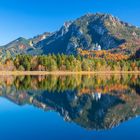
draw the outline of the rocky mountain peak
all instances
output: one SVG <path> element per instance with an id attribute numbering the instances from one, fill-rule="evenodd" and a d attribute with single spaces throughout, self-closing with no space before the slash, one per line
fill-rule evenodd
<path id="1" fill-rule="evenodd" d="M 2 51 L 6 49 L 4 48 L 10 48 L 12 54 L 15 54 L 15 50 L 16 50 L 16 54 L 18 53 L 16 49 L 15 46 L 17 46 L 20 44 L 24 44 L 25 48 L 30 48 L 30 49 L 23 51 L 30 54 L 40 54 L 57 53 L 72 54 L 76 55 L 78 52 L 77 50 L 81 49 L 86 51 L 103 50 L 108 50 L 114 53 L 130 54 L 134 53 L 139 49 L 140 45 L 140 28 L 131 25 L 131 24 L 124 22 L 120 20 L 116 17 L 109 14 L 98 13 L 92 14 L 94 13 L 89 13 L 73 21 L 71 21 L 65 22 L 61 28 L 57 31 L 52 33 L 47 32 L 41 35 L 40 35 L 28 40 L 21 37 L 16 40 L 18 42 L 14 43 L 12 42 L 6 45 L 1 47 Z"/>
<path id="2" fill-rule="evenodd" d="M 77 54 L 77 51 L 79 48 L 83 50 L 97 50 L 96 44 L 98 44 L 98 46 L 104 50 L 112 50 L 113 48 L 113 52 L 118 52 L 127 53 L 131 53 L 131 51 L 132 47 L 130 45 L 125 51 L 120 50 L 119 46 L 124 45 L 122 44 L 127 44 L 127 42 L 133 42 L 135 38 L 139 39 L 140 37 L 140 29 L 133 26 L 120 20 L 116 17 L 109 14 L 97 13 L 95 14 L 89 13 L 73 21 L 65 22 L 63 26 L 49 38 L 38 44 L 39 47 L 40 45 L 43 49 L 44 53 L 58 53 L 73 54 Z"/>

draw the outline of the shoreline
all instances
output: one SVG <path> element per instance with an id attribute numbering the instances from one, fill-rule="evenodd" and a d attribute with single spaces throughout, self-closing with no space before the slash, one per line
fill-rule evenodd
<path id="1" fill-rule="evenodd" d="M 140 71 L 78 71 L 80 72 L 76 71 L 78 72 L 74 71 L 76 72 L 68 71 L 49 71 L 51 72 L 45 71 L 0 71 L 0 75 L 2 76 L 3 75 L 8 75 L 6 76 L 11 75 L 15 76 L 22 75 L 87 75 L 102 74 L 106 75 L 109 74 L 140 74 Z"/>

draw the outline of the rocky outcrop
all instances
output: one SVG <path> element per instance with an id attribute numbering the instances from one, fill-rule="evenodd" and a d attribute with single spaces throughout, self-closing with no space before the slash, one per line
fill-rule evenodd
<path id="1" fill-rule="evenodd" d="M 96 50 L 95 45 L 96 44 L 100 45 L 102 50 L 113 50 L 114 53 L 117 48 L 120 53 L 121 51 L 120 46 L 124 44 L 131 43 L 137 47 L 134 48 L 134 46 L 132 51 L 132 45 L 130 45 L 126 46 L 126 51 L 127 53 L 136 51 L 136 49 L 135 48 L 139 47 L 139 44 L 134 42 L 134 40 L 139 39 L 140 39 L 140 29 L 129 24 L 121 21 L 119 19 L 108 14 L 88 14 L 86 15 L 81 17 L 72 22 L 68 22 L 64 24 L 60 30 L 55 33 L 50 37 L 37 44 L 36 47 L 40 46 L 42 47 L 45 54 L 50 53 L 60 53 L 71 54 L 75 54 L 77 53 L 77 49 L 80 48 L 84 50 Z M 125 53 L 125 51 L 122 51 L 122 53 Z"/>

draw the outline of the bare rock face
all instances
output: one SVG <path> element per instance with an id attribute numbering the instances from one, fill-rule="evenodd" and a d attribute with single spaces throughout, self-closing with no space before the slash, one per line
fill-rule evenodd
<path id="1" fill-rule="evenodd" d="M 93 47 L 97 44 L 102 47 L 100 48 L 103 50 L 112 50 L 112 48 L 114 52 L 125 53 L 125 52 L 128 53 L 135 52 L 139 45 L 134 42 L 134 40 L 139 39 L 140 39 L 140 29 L 122 21 L 121 21 L 117 18 L 108 14 L 100 14 L 96 13 L 98 14 L 88 14 L 79 18 L 74 21 L 64 23 L 64 24 L 60 30 L 55 33 L 49 38 L 40 43 L 36 44 L 38 46 L 42 45 L 43 50 L 45 54 L 50 53 L 57 53 L 72 54 L 76 54 L 78 49 L 80 48 L 84 50 L 93 50 L 97 48 Z M 126 46 L 126 51 L 123 51 L 118 47 L 122 45 L 130 43 L 130 42 L 135 45 L 137 46 L 133 47 L 133 51 L 131 45 Z"/>

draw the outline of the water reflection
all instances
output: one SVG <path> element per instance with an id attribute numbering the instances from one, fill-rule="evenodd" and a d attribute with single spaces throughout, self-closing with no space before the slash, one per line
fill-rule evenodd
<path id="1" fill-rule="evenodd" d="M 140 75 L 96 75 L 88 76 L 84 75 L 58 76 L 54 76 L 48 75 L 50 76 L 0 76 L 0 95 L 10 100 L 16 104 L 21 105 L 30 104 L 34 106 L 42 109 L 46 111 L 52 110 L 57 112 L 63 117 L 65 121 L 73 122 L 82 127 L 86 129 L 96 130 L 109 129 L 113 128 L 121 123 L 130 119 L 140 114 Z"/>

